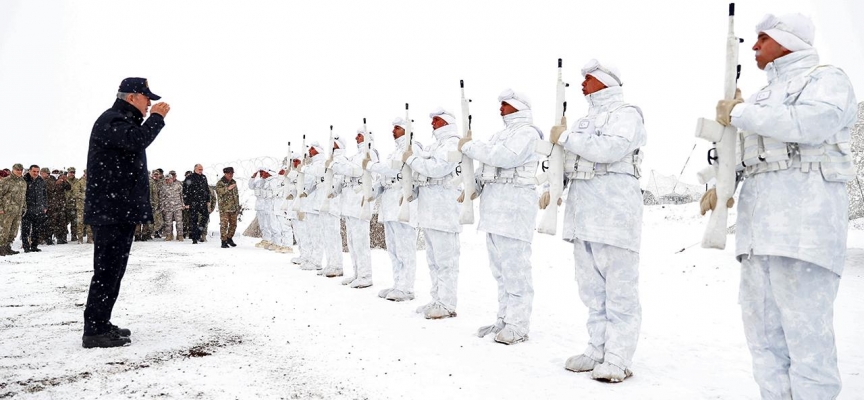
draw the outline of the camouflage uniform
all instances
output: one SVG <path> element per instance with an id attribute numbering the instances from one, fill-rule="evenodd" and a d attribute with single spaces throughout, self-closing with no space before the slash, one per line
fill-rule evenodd
<path id="1" fill-rule="evenodd" d="M 160 187 L 160 191 L 159 196 L 161 200 L 161 211 L 163 215 L 163 236 L 165 236 L 166 240 L 170 240 L 173 232 L 173 222 L 177 223 L 177 239 L 183 238 L 183 231 L 184 223 L 182 210 L 184 210 L 183 197 L 183 184 L 179 182 L 175 181 L 170 184 L 164 182 Z"/>
<path id="2" fill-rule="evenodd" d="M 76 206 L 75 210 L 76 218 L 76 231 L 73 232 L 73 237 L 77 236 L 76 240 L 82 244 L 85 233 L 87 237 L 87 243 L 93 243 L 92 230 L 90 226 L 83 223 L 84 209 L 84 203 L 86 191 L 86 170 L 84 175 L 74 183 L 68 197 L 73 197 Z"/>
<path id="3" fill-rule="evenodd" d="M 157 234 L 162 231 L 163 221 L 162 214 L 160 209 L 160 205 L 159 188 L 165 183 L 160 179 L 151 179 L 150 183 L 151 185 L 151 204 L 153 211 L 154 220 L 151 226 L 151 230 L 153 234 Z"/>
<path id="4" fill-rule="evenodd" d="M 66 196 L 64 213 L 65 217 L 64 222 L 64 234 L 65 236 L 66 225 L 70 225 L 71 237 L 73 241 L 77 240 L 78 225 L 77 216 L 75 211 L 77 208 L 77 203 L 74 196 Z M 78 180 L 76 177 L 67 177 L 67 181 L 70 185 L 70 187 L 75 185 Z M 76 172 L 75 168 L 69 168 L 67 172 Z"/>
<path id="5" fill-rule="evenodd" d="M 13 174 L 0 180 L 0 211 L 4 211 L 0 216 L 0 254 L 8 254 L 11 250 L 11 244 L 14 240 L 20 227 L 22 215 L 26 208 L 26 204 L 25 200 L 27 185 L 23 178 Z"/>
<path id="6" fill-rule="evenodd" d="M 240 208 L 239 197 L 239 192 L 236 185 L 238 183 L 233 179 L 226 181 L 224 177 L 219 179 L 215 187 L 216 197 L 218 200 L 218 204 L 220 219 L 220 236 L 222 241 L 226 241 L 232 238 L 236 230 L 237 216 Z M 229 190 L 228 186 L 235 185 L 233 189 Z"/>
<path id="7" fill-rule="evenodd" d="M 70 190 L 71 186 L 67 181 L 56 179 L 50 174 L 46 182 L 48 201 L 48 227 L 43 232 L 43 238 L 46 243 L 50 243 L 53 235 L 56 239 L 58 244 L 62 244 L 66 243 L 67 232 L 66 223 L 66 191 Z"/>
<path id="8" fill-rule="evenodd" d="M 211 185 L 210 184 L 209 189 L 211 201 L 207 204 L 208 212 L 208 216 L 205 220 L 203 230 L 200 239 L 201 242 L 206 242 L 206 238 L 209 231 L 209 222 L 210 220 L 209 215 L 215 211 L 217 205 L 215 200 L 216 198 L 216 193 L 215 186 Z"/>
<path id="9" fill-rule="evenodd" d="M 156 219 L 155 215 L 159 215 L 159 203 L 158 184 L 156 180 L 151 178 L 149 181 L 150 197 L 151 208 L 152 208 L 154 215 L 154 224 L 139 224 L 136 228 L 135 236 L 137 240 L 151 240 L 154 232 L 154 227 L 156 224 Z M 161 226 L 161 221 L 159 221 Z"/>

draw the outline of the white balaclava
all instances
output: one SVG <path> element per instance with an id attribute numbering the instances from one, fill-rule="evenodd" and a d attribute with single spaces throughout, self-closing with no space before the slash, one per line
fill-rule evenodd
<path id="1" fill-rule="evenodd" d="M 597 79 L 607 87 L 614 87 L 621 86 L 624 84 L 621 80 L 621 74 L 618 68 L 609 64 L 601 64 L 597 59 L 592 59 L 582 68 L 581 73 L 583 78 L 590 75 Z"/>
<path id="2" fill-rule="evenodd" d="M 811 49 L 815 38 L 815 28 L 811 20 L 807 17 L 801 14 L 788 14 L 778 17 L 772 14 L 767 14 L 756 27 L 757 34 L 763 32 L 769 36 L 782 46 L 787 49 L 793 52 Z"/>
<path id="3" fill-rule="evenodd" d="M 530 110 L 531 108 L 530 99 L 524 94 L 515 92 L 511 89 L 505 89 L 498 97 L 498 102 L 505 102 L 513 107 L 518 111 Z"/>
<path id="4" fill-rule="evenodd" d="M 343 140 L 338 136 L 334 136 L 333 139 L 333 143 L 331 143 L 331 149 L 333 144 L 337 144 L 339 148 L 340 149 L 344 150 L 345 148 L 345 144 Z"/>
<path id="5" fill-rule="evenodd" d="M 393 120 L 392 124 L 394 127 L 397 126 L 401 127 L 404 131 L 405 129 L 407 134 L 407 121 L 400 117 L 398 117 Z"/>
<path id="6" fill-rule="evenodd" d="M 429 114 L 430 118 L 438 117 L 445 121 L 448 125 L 452 125 L 456 123 L 456 119 L 454 115 L 450 112 L 439 107 L 437 109 Z"/>
<path id="7" fill-rule="evenodd" d="M 323 154 L 323 148 L 318 141 L 313 141 L 309 146 L 310 148 L 314 148 L 317 152 L 319 154 Z"/>

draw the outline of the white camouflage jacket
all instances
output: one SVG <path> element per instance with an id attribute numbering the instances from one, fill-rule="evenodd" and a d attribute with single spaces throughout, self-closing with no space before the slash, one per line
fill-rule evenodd
<path id="1" fill-rule="evenodd" d="M 459 205 L 457 201 L 460 191 L 459 186 L 454 186 L 451 182 L 454 177 L 457 164 L 448 161 L 449 153 L 457 150 L 459 138 L 455 124 L 450 124 L 433 131 L 436 142 L 410 157 L 406 161 L 416 174 L 415 183 L 419 187 L 417 223 L 420 228 L 424 228 L 455 233 L 461 232 L 462 228 L 459 222 Z M 423 184 L 424 180 L 431 183 Z"/>
<path id="2" fill-rule="evenodd" d="M 528 242 L 532 242 L 537 212 L 537 195 L 534 184 L 501 183 L 492 181 L 483 185 L 480 197 L 478 230 Z M 504 116 L 505 129 L 492 135 L 487 142 L 475 140 L 470 141 L 463 146 L 462 152 L 471 159 L 479 161 L 486 167 L 509 169 L 520 167 L 535 171 L 540 157 L 534 152 L 535 142 L 542 137 L 538 129 L 533 126 L 532 112 L 528 109 Z"/>
<path id="3" fill-rule="evenodd" d="M 569 181 L 569 190 L 566 202 L 562 238 L 567 241 L 579 240 L 602 243 L 630 250 L 639 253 L 641 244 L 643 200 L 638 180 L 634 175 L 619 173 L 608 173 L 603 175 L 599 174 L 590 179 L 573 179 Z M 632 107 L 619 107 L 624 104 L 622 87 L 610 87 L 586 96 L 589 106 L 588 114 L 573 123 L 571 128 L 560 136 L 558 143 L 567 151 L 596 163 L 612 163 L 620 160 L 646 144 L 647 136 L 641 113 Z M 586 126 L 594 126 L 590 132 L 579 128 Z"/>
<path id="4" fill-rule="evenodd" d="M 751 254 L 789 257 L 816 264 L 841 275 L 845 262 L 848 216 L 848 198 L 844 182 L 827 182 L 819 171 L 802 172 L 800 168 L 794 168 L 756 174 L 745 179 L 739 195 L 736 231 L 736 254 L 741 258 Z M 733 109 L 731 123 L 742 131 L 748 131 L 784 142 L 811 144 L 849 142 L 851 128 L 856 120 L 857 103 L 851 82 L 840 69 L 832 67 L 818 68 L 805 79 L 799 79 L 820 62 L 816 50 L 806 50 L 791 53 L 768 64 L 765 69 L 770 85 Z"/>

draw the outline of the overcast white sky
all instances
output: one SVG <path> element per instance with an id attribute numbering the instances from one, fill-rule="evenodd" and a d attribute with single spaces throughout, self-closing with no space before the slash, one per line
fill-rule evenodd
<path id="1" fill-rule="evenodd" d="M 545 131 L 552 125 L 557 58 L 564 58 L 571 123 L 588 108 L 579 91 L 581 66 L 592 57 L 616 63 L 622 71 L 626 99 L 644 109 L 649 136 L 644 169 L 677 175 L 696 139 L 692 136 L 698 116 L 713 117 L 715 102 L 721 94 L 727 0 L 686 1 L 482 1 L 444 0 L 433 2 L 390 1 L 150 1 L 92 0 L 86 1 L 0 0 L 0 165 L 6 167 L 18 162 L 52 167 L 85 166 L 89 133 L 97 116 L 112 104 L 119 82 L 129 76 L 147 77 L 153 91 L 172 105 L 166 127 L 148 150 L 149 168 L 186 170 L 196 163 L 209 164 L 261 156 L 284 157 L 287 140 L 299 143 L 303 132 L 324 143 L 331 123 L 339 134 L 352 138 L 365 116 L 383 154 L 392 149 L 389 121 L 402 114 L 405 101 L 411 103 L 417 139 L 428 144 L 432 132 L 427 114 L 439 105 L 459 115 L 458 81 L 464 78 L 472 105 L 475 137 L 485 138 L 502 127 L 496 96 L 508 86 L 531 97 L 537 125 Z M 737 33 L 745 39 L 740 58 L 744 69 L 740 85 L 746 96 L 765 84 L 764 74 L 755 67 L 750 49 L 755 37 L 754 26 L 765 13 L 803 12 L 816 21 L 816 43 L 825 63 L 837 64 L 853 78 L 860 100 L 864 100 L 864 2 L 853 0 L 747 0 L 738 2 Z M 701 143 L 683 180 L 694 181 L 692 172 L 704 165 L 705 144 Z"/>

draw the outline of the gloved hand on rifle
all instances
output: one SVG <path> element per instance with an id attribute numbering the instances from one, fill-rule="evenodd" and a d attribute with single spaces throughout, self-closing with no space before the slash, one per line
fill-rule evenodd
<path id="1" fill-rule="evenodd" d="M 558 144 L 558 140 L 560 139 L 561 134 L 567 130 L 567 124 L 566 117 L 562 117 L 560 125 L 553 126 L 551 130 L 549 139 L 552 144 Z"/>
<path id="2" fill-rule="evenodd" d="M 412 156 L 413 155 L 413 151 L 411 147 L 412 146 L 408 146 L 407 150 L 404 152 L 401 159 L 403 163 L 407 163 L 408 158 Z"/>
<path id="3" fill-rule="evenodd" d="M 467 135 L 459 140 L 457 150 L 462 153 L 462 149 L 464 145 L 472 140 L 471 133 L 470 129 L 466 134 Z"/>
<path id="4" fill-rule="evenodd" d="M 551 200 L 551 195 L 549 191 L 546 191 L 540 196 L 539 201 L 539 208 L 542 209 L 546 209 L 546 207 L 550 204 Z M 557 204 L 559 207 L 562 203 L 562 200 L 559 196 L 559 199 L 557 200 Z"/>
<path id="5" fill-rule="evenodd" d="M 731 100 L 722 100 L 718 101 L 716 108 L 716 121 L 724 126 L 729 126 L 731 123 L 731 113 L 733 109 L 736 105 L 744 102 L 740 89 L 736 89 L 735 97 Z"/>
<path id="6" fill-rule="evenodd" d="M 457 200 L 458 203 L 462 203 L 464 202 L 465 192 L 464 190 L 463 190 Z M 478 198 L 479 196 L 477 192 L 475 191 L 476 192 L 472 193 L 471 200 L 472 201 Z"/>
<path id="7" fill-rule="evenodd" d="M 701 215 L 705 215 L 709 210 L 711 211 L 715 210 L 717 203 L 718 197 L 717 199 L 716 188 L 712 188 L 707 191 L 703 195 L 700 201 L 700 207 Z M 734 204 L 734 198 L 729 198 L 727 202 L 727 208 L 732 208 Z"/>

